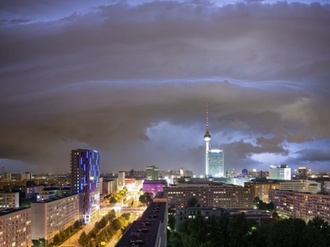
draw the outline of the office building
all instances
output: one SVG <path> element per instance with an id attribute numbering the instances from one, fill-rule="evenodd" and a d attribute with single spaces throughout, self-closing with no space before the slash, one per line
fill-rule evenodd
<path id="1" fill-rule="evenodd" d="M 241 186 L 216 184 L 216 183 L 191 184 L 181 184 L 177 186 L 164 187 L 163 190 L 165 194 L 165 197 L 167 197 L 169 206 L 174 206 L 177 208 L 183 208 L 187 206 L 191 198 L 195 197 L 201 207 L 211 207 L 234 208 L 253 208 L 253 199 L 254 193 L 252 188 L 246 188 Z"/>
<path id="2" fill-rule="evenodd" d="M 80 213 L 80 198 L 83 194 L 77 194 L 64 197 L 50 199 L 31 203 L 31 209 L 32 229 L 31 231 L 32 235 L 32 239 L 36 239 L 43 238 L 49 241 L 59 232 L 64 230 L 68 227 L 72 225 L 78 220 L 82 218 L 82 216 Z"/>
<path id="3" fill-rule="evenodd" d="M 31 208 L 22 208 L 20 209 L 9 209 L 0 211 L 0 247 L 14 247 L 18 246 L 25 247 L 32 247 L 31 234 Z"/>
<path id="4" fill-rule="evenodd" d="M 270 166 L 269 175 L 269 179 L 280 180 L 291 180 L 291 168 L 284 164 L 281 165 L 277 167 L 272 165 Z"/>
<path id="5" fill-rule="evenodd" d="M 90 222 L 92 216 L 99 210 L 100 206 L 100 185 L 99 180 L 100 174 L 99 153 L 94 150 L 78 149 L 71 151 L 71 189 L 72 193 L 83 193 L 83 197 L 82 201 L 84 218 L 86 223 Z"/>
<path id="6" fill-rule="evenodd" d="M 304 220 L 307 222 L 313 218 L 317 216 L 330 223 L 330 195 L 318 194 L 304 193 L 291 191 L 279 190 L 270 190 L 270 199 L 274 204 L 278 213 L 282 216 L 294 218 L 299 218 Z"/>
<path id="7" fill-rule="evenodd" d="M 146 169 L 146 180 L 159 180 L 159 168 L 155 166 L 147 166 Z"/>

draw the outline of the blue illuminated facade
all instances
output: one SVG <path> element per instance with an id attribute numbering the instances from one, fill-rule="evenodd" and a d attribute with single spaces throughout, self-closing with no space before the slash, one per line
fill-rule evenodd
<path id="1" fill-rule="evenodd" d="M 84 217 L 86 223 L 90 222 L 91 218 L 95 212 L 99 211 L 100 205 L 100 185 L 99 180 L 100 176 L 99 153 L 94 150 L 81 149 L 71 150 L 71 189 L 72 193 L 78 193 L 82 194 L 81 205 L 82 203 L 82 213 Z"/>

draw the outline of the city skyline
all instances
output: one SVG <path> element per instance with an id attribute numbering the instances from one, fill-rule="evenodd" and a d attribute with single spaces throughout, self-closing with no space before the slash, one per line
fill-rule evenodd
<path id="1" fill-rule="evenodd" d="M 293 169 L 302 165 L 317 171 L 327 171 L 330 166 L 330 114 L 328 109 L 330 88 L 330 31 L 330 5 L 323 1 L 278 2 L 274 1 L 124 1 L 126 2 L 100 0 L 90 2 L 72 1 L 64 2 L 42 1 L 6 1 L 1 3 L 0 14 L 0 48 L 2 52 L 0 59 L 0 166 L 11 172 L 70 172 L 70 149 L 94 149 L 100 152 L 100 168 L 102 172 L 116 172 L 120 170 L 144 170 L 146 166 L 157 166 L 161 170 L 184 168 L 202 174 L 205 170 L 205 102 L 209 105 L 209 126 L 212 137 L 212 147 L 225 150 L 225 168 L 268 170 L 270 165 L 286 164 Z"/>

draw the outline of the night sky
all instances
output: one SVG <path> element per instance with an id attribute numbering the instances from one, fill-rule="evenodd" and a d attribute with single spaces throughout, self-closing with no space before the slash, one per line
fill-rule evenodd
<path id="1" fill-rule="evenodd" d="M 80 148 L 96 149 L 100 152 L 101 172 L 117 172 L 121 170 L 144 170 L 147 165 L 157 165 L 161 170 L 185 168 L 199 174 L 204 171 L 205 144 L 203 138 L 205 131 L 205 104 L 209 103 L 209 127 L 212 138 L 210 147 L 223 149 L 225 154 L 225 167 L 239 171 L 244 168 L 249 169 L 268 170 L 270 165 L 288 164 L 291 168 L 306 166 L 315 171 L 330 171 L 330 5 L 323 1 L 278 2 L 274 1 L 132 1 L 0 1 L 0 164 L 7 172 L 69 172 L 70 150 Z"/>

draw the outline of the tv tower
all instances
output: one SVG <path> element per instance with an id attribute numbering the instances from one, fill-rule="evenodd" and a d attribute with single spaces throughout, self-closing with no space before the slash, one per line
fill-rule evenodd
<path id="1" fill-rule="evenodd" d="M 207 177 L 209 174 L 209 169 L 208 171 L 209 166 L 208 161 L 209 163 L 208 155 L 209 157 L 209 143 L 211 139 L 211 136 L 209 132 L 208 119 L 208 103 L 206 103 L 206 130 L 204 136 L 204 140 L 206 144 L 206 148 L 205 163 L 205 176 Z"/>

